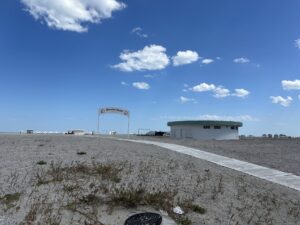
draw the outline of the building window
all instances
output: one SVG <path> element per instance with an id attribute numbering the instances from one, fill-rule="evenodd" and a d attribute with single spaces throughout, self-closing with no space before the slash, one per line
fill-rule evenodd
<path id="1" fill-rule="evenodd" d="M 210 126 L 203 126 L 204 129 L 210 129 Z"/>
<path id="2" fill-rule="evenodd" d="M 214 126 L 214 129 L 221 129 L 221 126 Z"/>
<path id="3" fill-rule="evenodd" d="M 233 126 L 231 126 L 231 130 L 235 130 L 235 127 Z"/>

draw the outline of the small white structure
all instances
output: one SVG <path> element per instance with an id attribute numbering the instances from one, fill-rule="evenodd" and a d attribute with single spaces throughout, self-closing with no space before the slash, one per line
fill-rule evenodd
<path id="1" fill-rule="evenodd" d="M 227 121 L 220 121 L 200 120 L 195 121 L 180 121 L 168 122 L 168 126 L 170 126 L 171 130 L 170 134 L 172 138 L 188 138 L 202 140 L 235 140 L 239 139 L 239 127 L 242 127 L 243 124 L 241 122 Z"/>
<path id="2" fill-rule="evenodd" d="M 71 130 L 67 132 L 69 133 L 68 134 L 76 135 L 81 136 L 79 135 L 84 135 L 87 133 L 83 130 Z"/>
<path id="3" fill-rule="evenodd" d="M 110 130 L 109 135 L 116 135 L 118 133 L 115 131 L 111 131 Z"/>

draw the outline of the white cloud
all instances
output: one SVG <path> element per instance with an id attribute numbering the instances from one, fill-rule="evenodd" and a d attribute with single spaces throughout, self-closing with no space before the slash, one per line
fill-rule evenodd
<path id="1" fill-rule="evenodd" d="M 150 79 L 155 78 L 155 75 L 148 74 L 143 76 L 146 78 L 152 78 Z"/>
<path id="2" fill-rule="evenodd" d="M 222 61 L 222 58 L 220 57 L 216 57 L 216 59 Z"/>
<path id="3" fill-rule="evenodd" d="M 250 93 L 250 92 L 244 89 L 235 89 L 235 93 L 231 94 L 231 92 L 229 89 L 225 88 L 222 86 L 217 86 L 214 84 L 201 83 L 189 89 L 190 90 L 194 92 L 205 92 L 210 91 L 214 93 L 213 96 L 217 98 L 223 98 L 231 96 L 240 97 L 238 98 L 243 98 L 249 95 Z"/>
<path id="4" fill-rule="evenodd" d="M 244 89 L 235 89 L 235 93 L 231 95 L 238 97 L 243 98 L 247 97 L 250 93 L 250 92 Z"/>
<path id="5" fill-rule="evenodd" d="M 217 98 L 224 98 L 230 96 L 230 90 L 227 89 L 220 86 L 218 87 L 217 87 L 212 91 L 214 91 L 214 95 L 213 96 Z"/>
<path id="6" fill-rule="evenodd" d="M 202 62 L 204 64 L 209 64 L 214 62 L 214 60 L 213 59 L 205 58 L 207 59 L 203 59 Z"/>
<path id="7" fill-rule="evenodd" d="M 184 84 L 183 87 L 185 87 L 181 90 L 184 92 L 188 92 L 189 90 L 189 85 L 188 84 Z"/>
<path id="8" fill-rule="evenodd" d="M 189 50 L 185 51 L 178 51 L 176 56 L 174 56 L 172 57 L 173 63 L 174 66 L 178 66 L 188 64 L 190 64 L 199 60 L 200 57 L 199 56 L 197 52 Z"/>
<path id="9" fill-rule="evenodd" d="M 243 64 L 248 63 L 251 61 L 247 58 L 241 57 L 242 58 L 237 58 L 233 60 L 234 63 L 238 63 Z"/>
<path id="10" fill-rule="evenodd" d="M 300 39 L 296 39 L 298 40 L 295 40 L 295 46 L 300 49 Z"/>
<path id="11" fill-rule="evenodd" d="M 146 90 L 150 89 L 150 85 L 148 83 L 142 82 L 135 82 L 131 85 L 133 85 L 133 87 L 138 88 L 136 89 Z"/>
<path id="12" fill-rule="evenodd" d="M 98 24 L 104 19 L 112 17 L 112 12 L 123 9 L 127 6 L 126 5 L 116 0 L 21 0 L 25 6 L 27 11 L 36 19 L 46 23 L 49 27 L 61 30 L 73 31 L 78 32 L 84 32 L 88 31 L 87 23 L 93 23 Z"/>
<path id="13" fill-rule="evenodd" d="M 164 47 L 157 45 L 149 45 L 151 46 L 146 46 L 141 50 L 134 52 L 127 51 L 123 51 L 120 55 L 120 58 L 123 62 L 113 66 L 113 67 L 125 72 L 139 71 L 150 70 L 161 70 L 165 68 L 169 63 L 169 59 L 165 52 L 167 51 Z"/>
<path id="14" fill-rule="evenodd" d="M 287 80 L 283 80 L 282 82 L 282 86 L 284 90 L 300 90 L 300 80 L 293 80 L 295 81 Z"/>
<path id="15" fill-rule="evenodd" d="M 197 92 L 201 92 L 212 91 L 216 89 L 216 86 L 213 84 L 202 83 L 200 84 L 195 86 L 191 88 L 192 91 Z"/>
<path id="16" fill-rule="evenodd" d="M 288 107 L 291 103 L 293 101 L 292 97 L 288 96 L 289 97 L 285 98 L 281 96 L 270 96 L 271 99 L 274 104 L 279 104 L 285 107 Z"/>
<path id="17" fill-rule="evenodd" d="M 121 85 L 125 86 L 129 86 L 128 85 L 126 82 L 122 81 L 121 84 Z"/>
<path id="18" fill-rule="evenodd" d="M 144 33 L 142 28 L 140 27 L 136 27 L 134 28 L 133 28 L 131 32 L 132 34 L 136 34 L 138 36 L 143 38 L 147 38 L 149 36 L 145 33 Z"/>
<path id="19" fill-rule="evenodd" d="M 189 98 L 182 96 L 179 98 L 179 102 L 182 104 L 190 102 L 195 103 L 196 103 L 196 100 L 192 98 Z"/>

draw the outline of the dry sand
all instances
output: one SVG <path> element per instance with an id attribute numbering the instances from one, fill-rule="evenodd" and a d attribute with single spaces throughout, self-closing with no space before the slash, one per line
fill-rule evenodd
<path id="1" fill-rule="evenodd" d="M 17 224 L 50 224 L 54 225 L 63 224 L 89 224 L 122 225 L 125 219 L 134 212 L 148 210 L 152 211 L 165 210 L 169 215 L 177 220 L 177 224 L 186 224 L 190 221 L 195 225 L 221 225 L 268 224 L 289 225 L 300 224 L 300 193 L 295 191 L 200 160 L 164 149 L 148 145 L 91 137 L 32 135 L 1 135 L 0 142 L 0 225 Z M 183 141 L 183 144 L 195 147 L 204 147 L 216 153 L 226 151 L 227 147 L 233 151 L 229 154 L 246 155 L 246 153 L 237 154 L 229 146 L 235 146 L 237 142 L 207 142 L 199 143 Z M 117 196 L 115 192 L 130 194 L 134 200 L 140 201 L 144 205 L 135 207 L 128 205 L 128 201 L 120 198 L 113 202 L 114 208 L 109 207 L 112 203 L 112 198 Z M 119 170 L 115 173 L 103 168 L 100 172 L 106 171 L 110 176 L 101 173 L 93 174 L 95 165 L 109 165 Z M 171 206 L 182 205 L 186 212 L 184 216 L 175 218 L 171 213 Z M 187 203 L 200 206 L 207 211 L 203 214 L 197 213 L 187 207 Z M 151 196 L 152 201 L 141 201 L 142 196 L 136 196 L 140 189 Z M 249 161 L 266 166 L 268 162 L 264 163 L 267 159 L 262 160 L 254 154 Z M 277 168 L 283 168 L 295 171 L 299 171 L 300 164 L 289 167 L 284 167 L 282 162 Z M 4 199 L 11 193 L 14 197 L 17 192 L 21 195 L 11 201 Z M 249 141 L 243 143 L 244 148 L 255 149 Z M 47 165 L 37 165 L 37 161 L 45 161 Z M 77 152 L 86 152 L 86 155 L 78 155 Z M 153 196 L 159 197 L 167 201 L 163 202 Z M 253 141 L 254 146 L 260 145 Z"/>

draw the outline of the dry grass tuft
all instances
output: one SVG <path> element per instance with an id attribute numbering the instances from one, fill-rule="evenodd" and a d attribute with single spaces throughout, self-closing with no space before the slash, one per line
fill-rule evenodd
<path id="1" fill-rule="evenodd" d="M 191 225 L 192 223 L 192 221 L 187 217 L 183 217 L 179 219 L 178 218 L 178 222 L 182 225 Z"/>
<path id="2" fill-rule="evenodd" d="M 76 155 L 86 155 L 88 153 L 81 151 L 76 153 L 78 154 Z"/>
<path id="3" fill-rule="evenodd" d="M 7 194 L 2 197 L 0 197 L 0 203 L 4 204 L 5 205 L 7 209 L 14 207 L 16 202 L 19 201 L 21 194 L 22 193 L 15 193 L 13 194 Z"/>
<path id="4" fill-rule="evenodd" d="M 37 165 L 46 165 L 48 163 L 42 160 L 40 161 L 39 162 L 38 160 Z"/>

